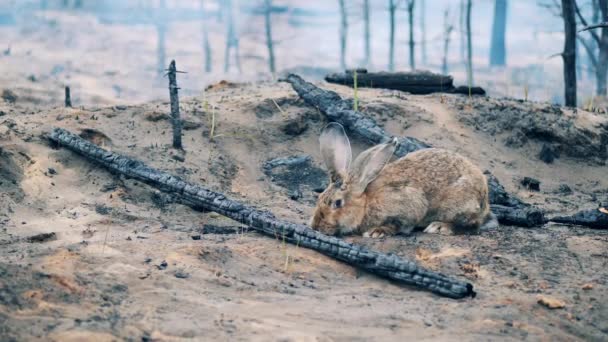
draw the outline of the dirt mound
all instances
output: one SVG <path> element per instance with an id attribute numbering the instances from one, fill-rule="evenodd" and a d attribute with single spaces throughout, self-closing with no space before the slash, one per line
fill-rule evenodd
<path id="1" fill-rule="evenodd" d="M 532 103 L 514 100 L 485 98 L 471 103 L 467 98 L 455 98 L 453 105 L 460 121 L 493 136 L 500 137 L 505 145 L 514 148 L 520 148 L 527 144 L 538 144 L 543 145 L 545 150 L 542 154 L 550 153 L 546 149 L 552 149 L 555 157 L 562 155 L 577 159 L 583 159 L 595 163 L 604 164 L 608 156 L 606 146 L 608 142 L 608 118 L 587 111 L 565 109 L 555 105 Z M 537 146 L 539 157 L 543 147 Z"/>

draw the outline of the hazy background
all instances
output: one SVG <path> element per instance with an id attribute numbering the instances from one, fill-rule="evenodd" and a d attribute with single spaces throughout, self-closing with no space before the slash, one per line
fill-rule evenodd
<path id="1" fill-rule="evenodd" d="M 166 98 L 166 80 L 157 73 L 157 25 L 160 20 L 166 23 L 166 63 L 175 58 L 179 69 L 188 72 L 179 76 L 179 83 L 185 95 L 200 95 L 206 85 L 225 79 L 232 81 L 268 80 L 279 77 L 281 73 L 290 70 L 302 72 L 308 78 L 320 79 L 327 71 L 340 69 L 339 27 L 340 17 L 338 0 L 274 0 L 273 4 L 281 9 L 271 16 L 277 68 L 276 76 L 269 73 L 265 35 L 264 18 L 260 10 L 264 1 L 252 0 L 232 0 L 237 34 L 240 40 L 241 72 L 233 66 L 228 72 L 223 71 L 227 24 L 226 15 L 217 15 L 221 5 L 215 0 L 167 0 L 164 19 L 159 13 L 160 0 L 91 1 L 83 0 L 81 8 L 72 9 L 73 0 L 64 8 L 64 0 L 33 1 L 0 0 L 0 53 L 0 87 L 11 87 L 34 102 L 54 104 L 62 101 L 62 87 L 70 84 L 76 104 L 105 103 L 129 103 Z M 529 99 L 563 103 L 562 66 L 561 57 L 549 58 L 563 50 L 563 24 L 561 18 L 534 1 L 508 0 L 506 40 L 507 44 L 507 68 L 489 68 L 489 51 L 494 5 L 494 0 L 474 0 L 472 15 L 474 78 L 476 84 L 486 88 L 491 95 L 523 98 L 527 88 Z M 464 61 L 461 57 L 460 0 L 424 0 L 426 28 L 426 64 L 422 59 L 422 0 L 417 0 L 415 14 L 416 68 L 440 72 L 443 52 L 444 10 L 450 9 L 450 22 L 454 25 L 448 58 L 450 74 L 455 75 L 455 84 L 466 84 Z M 388 0 L 370 0 L 372 50 L 370 70 L 386 70 L 388 65 L 389 35 Z M 361 67 L 364 55 L 362 0 L 346 0 L 348 16 L 347 67 Z M 396 70 L 409 70 L 407 39 L 408 35 L 407 14 L 403 3 L 396 14 Z M 594 80 L 582 64 L 578 90 L 581 103 L 592 96 Z M 206 73 L 204 66 L 202 4 L 203 3 L 212 56 L 212 72 Z M 582 10 L 589 13 L 588 5 L 581 3 Z"/>

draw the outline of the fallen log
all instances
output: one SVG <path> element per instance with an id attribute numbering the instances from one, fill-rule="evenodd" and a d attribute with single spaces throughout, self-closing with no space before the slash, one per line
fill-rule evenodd
<path id="1" fill-rule="evenodd" d="M 540 209 L 532 206 L 527 206 L 516 208 L 495 204 L 490 205 L 492 213 L 497 217 L 499 222 L 503 224 L 524 227 L 533 227 L 540 226 L 546 223 L 546 220 L 544 216 L 544 212 Z"/>
<path id="2" fill-rule="evenodd" d="M 383 143 L 391 139 L 390 135 L 373 120 L 363 113 L 352 110 L 352 106 L 349 102 L 344 100 L 335 92 L 322 89 L 304 80 L 299 75 L 289 74 L 285 79 L 305 102 L 319 109 L 330 121 L 334 121 L 343 125 L 345 129 L 371 144 Z M 495 177 L 487 172 L 488 184 L 490 195 L 490 203 L 502 206 L 499 213 L 495 213 L 500 223 L 507 224 L 520 225 L 526 227 L 530 227 L 538 225 L 540 221 L 537 216 L 544 215 L 541 209 L 536 208 L 530 209 L 530 205 L 513 196 L 509 195 Z M 411 152 L 429 147 L 431 146 L 415 138 L 407 137 L 401 137 L 394 156 L 401 157 Z M 525 221 L 527 217 L 531 221 Z"/>
<path id="3" fill-rule="evenodd" d="M 549 221 L 557 223 L 575 225 L 584 226 L 596 229 L 608 229 L 608 214 L 603 212 L 598 209 L 594 209 L 590 210 L 584 210 L 570 216 L 559 216 L 550 218 Z"/>
<path id="4" fill-rule="evenodd" d="M 354 77 L 355 70 L 357 73 L 357 86 L 362 87 L 392 89 L 422 95 L 440 92 L 443 93 L 454 93 L 472 95 L 485 95 L 485 90 L 480 87 L 454 86 L 452 76 L 432 73 L 428 71 L 396 72 L 369 72 L 365 69 L 358 69 L 354 70 L 347 70 L 342 73 L 335 73 L 329 74 L 324 78 L 328 82 L 353 87 L 355 82 Z"/>
<path id="5" fill-rule="evenodd" d="M 420 267 L 413 262 L 392 254 L 384 254 L 369 250 L 361 246 L 351 244 L 339 238 L 328 236 L 313 230 L 306 226 L 277 219 L 271 212 L 259 210 L 228 198 L 220 193 L 214 192 L 197 185 L 188 183 L 173 175 L 152 168 L 137 160 L 108 151 L 63 129 L 57 128 L 49 134 L 49 139 L 60 146 L 65 147 L 115 172 L 138 180 L 182 199 L 185 203 L 217 213 L 244 224 L 261 233 L 304 247 L 316 250 L 324 254 L 383 277 L 451 298 L 462 298 L 475 295 L 472 285 Z"/>

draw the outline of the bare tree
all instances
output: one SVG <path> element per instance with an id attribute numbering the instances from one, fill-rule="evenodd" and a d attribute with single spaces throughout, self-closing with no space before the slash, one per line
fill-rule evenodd
<path id="1" fill-rule="evenodd" d="M 363 0 L 363 9 L 364 31 L 365 52 L 364 63 L 367 66 L 369 66 L 371 62 L 371 44 L 370 21 L 370 7 L 369 0 Z"/>
<path id="2" fill-rule="evenodd" d="M 395 45 L 395 16 L 397 5 L 397 0 L 389 0 L 389 8 L 390 26 L 389 49 L 389 71 L 394 71 L 395 69 L 394 59 Z"/>
<path id="3" fill-rule="evenodd" d="M 608 27 L 599 26 L 600 30 L 599 35 L 595 29 L 587 30 L 580 32 L 578 38 L 586 51 L 592 67 L 595 72 L 596 82 L 596 95 L 601 96 L 607 96 L 608 58 Z M 594 0 L 593 20 L 595 24 L 601 19 L 602 23 L 608 21 L 608 0 Z M 585 27 L 589 26 L 576 3 L 574 2 L 574 8 L 579 20 Z M 590 39 L 584 37 L 590 35 Z"/>
<path id="4" fill-rule="evenodd" d="M 264 14 L 265 16 L 265 23 L 266 39 L 268 51 L 268 60 L 270 72 L 273 74 L 276 72 L 275 64 L 274 45 L 272 33 L 271 17 L 272 7 L 272 0 L 264 0 L 265 6 Z"/>
<path id="5" fill-rule="evenodd" d="M 465 4 L 465 0 L 460 0 L 460 4 L 459 8 L 460 12 L 459 21 L 459 26 L 460 48 L 460 57 L 463 64 L 466 64 L 466 56 L 465 49 L 466 51 L 465 42 L 465 8 L 466 8 Z"/>
<path id="6" fill-rule="evenodd" d="M 576 6 L 575 0 L 562 0 L 562 15 L 564 23 L 565 40 L 564 51 L 562 52 L 562 56 L 564 64 L 565 99 L 565 106 L 575 107 L 577 104 L 577 98 L 576 61 L 576 22 L 575 18 Z"/>
<path id="7" fill-rule="evenodd" d="M 164 74 L 166 66 L 165 62 L 166 58 L 166 52 L 165 48 L 166 42 L 167 20 L 166 15 L 167 8 L 166 7 L 166 0 L 160 0 L 159 13 L 159 18 L 157 18 L 156 28 L 157 32 L 157 71 L 159 76 Z"/>
<path id="8" fill-rule="evenodd" d="M 490 54 L 490 66 L 506 66 L 506 45 L 505 41 L 506 25 L 507 0 L 495 0 L 494 13 L 491 41 Z"/>
<path id="9" fill-rule="evenodd" d="M 448 73 L 448 53 L 449 49 L 450 37 L 454 27 L 449 17 L 449 8 L 446 8 L 444 15 L 444 30 L 443 35 L 444 33 L 443 42 L 444 40 L 443 50 L 442 71 L 443 75 Z"/>
<path id="10" fill-rule="evenodd" d="M 471 25 L 471 23 L 472 0 L 467 0 L 466 11 L 466 26 L 467 48 L 467 82 L 469 87 L 473 86 L 473 74 L 472 51 Z"/>
<path id="11" fill-rule="evenodd" d="M 205 0 L 201 0 L 200 4 L 201 6 L 202 25 L 203 35 L 203 46 L 205 58 L 205 72 L 210 73 L 212 70 L 212 55 L 208 32 L 207 22 L 208 18 L 206 16 L 205 7 Z"/>
<path id="12" fill-rule="evenodd" d="M 408 41 L 409 49 L 409 62 L 411 70 L 415 70 L 415 52 L 414 29 L 414 16 L 415 0 L 407 0 L 407 9 L 408 15 L 409 37 L 409 43 Z"/>
<path id="13" fill-rule="evenodd" d="M 239 38 L 236 31 L 232 0 L 223 0 L 223 13 L 222 17 L 226 16 L 226 45 L 225 52 L 224 71 L 228 72 L 230 68 L 230 59 L 231 51 L 235 50 L 234 51 L 234 57 L 235 63 L 239 72 L 241 72 L 240 58 L 239 45 Z"/>
<path id="14" fill-rule="evenodd" d="M 426 28 L 426 1 L 424 0 L 420 0 L 420 6 L 421 12 L 420 16 L 421 38 L 421 50 L 422 54 L 421 56 L 423 66 L 427 64 L 427 51 Z"/>
<path id="15" fill-rule="evenodd" d="M 345 5 L 345 0 L 338 0 L 339 4 L 341 17 L 340 36 L 340 47 L 341 51 L 340 60 L 341 67 L 344 71 L 346 68 L 346 56 L 347 40 L 348 24 L 347 13 Z"/>

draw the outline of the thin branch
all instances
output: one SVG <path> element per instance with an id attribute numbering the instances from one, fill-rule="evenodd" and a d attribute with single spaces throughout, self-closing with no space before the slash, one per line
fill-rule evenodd
<path id="1" fill-rule="evenodd" d="M 608 28 L 608 22 L 603 22 L 605 23 L 600 23 L 584 27 L 584 28 L 578 31 L 579 32 L 587 31 L 590 30 L 598 28 Z M 593 33 L 595 31 L 591 31 L 596 37 L 598 35 Z"/>
<path id="2" fill-rule="evenodd" d="M 579 7 L 576 2 L 577 1 L 574 1 L 574 5 L 576 13 L 579 18 L 579 19 L 581 22 L 585 27 L 589 27 L 586 20 L 583 17 Z M 590 31 L 591 34 L 593 38 L 597 43 L 599 45 L 601 41 L 601 40 L 598 34 L 594 31 Z M 585 30 L 587 29 L 582 29 Z"/>

